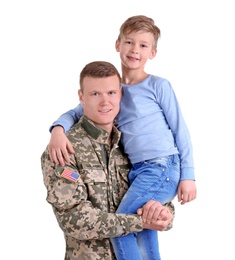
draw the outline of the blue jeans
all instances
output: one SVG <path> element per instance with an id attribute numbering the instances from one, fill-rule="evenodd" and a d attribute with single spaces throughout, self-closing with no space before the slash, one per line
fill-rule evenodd
<path id="1" fill-rule="evenodd" d="M 180 175 L 180 164 L 178 155 L 172 155 L 168 156 L 157 158 L 134 164 L 129 174 L 130 187 L 124 196 L 117 210 L 117 213 L 129 213 L 136 214 L 137 210 L 143 206 L 147 202 L 152 199 L 153 200 L 161 202 L 163 204 L 172 200 L 176 196 Z M 134 233 L 119 237 L 111 238 L 111 240 L 116 256 L 118 260 L 160 260 L 160 257 L 158 241 L 158 233 L 154 230 L 143 229 L 143 231 L 136 233 Z"/>

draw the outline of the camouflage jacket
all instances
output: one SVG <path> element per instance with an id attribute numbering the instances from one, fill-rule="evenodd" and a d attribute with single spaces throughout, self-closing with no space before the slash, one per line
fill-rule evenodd
<path id="1" fill-rule="evenodd" d="M 130 166 L 128 159 L 124 154 L 120 145 L 120 133 L 114 126 L 112 136 L 112 145 L 106 145 L 109 134 L 96 126 L 83 115 L 80 121 L 69 130 L 67 135 L 75 151 L 75 155 L 71 156 L 71 163 L 63 167 L 55 164 L 50 161 L 48 149 L 46 149 L 42 155 L 41 160 L 44 183 L 47 189 L 47 202 L 51 204 L 60 227 L 65 234 L 66 246 L 65 260 L 72 260 L 78 259 L 87 260 L 111 260 L 116 259 L 113 252 L 109 238 L 142 231 L 142 218 L 136 215 L 120 214 L 114 214 L 123 196 L 128 188 L 128 180 L 127 176 Z"/>

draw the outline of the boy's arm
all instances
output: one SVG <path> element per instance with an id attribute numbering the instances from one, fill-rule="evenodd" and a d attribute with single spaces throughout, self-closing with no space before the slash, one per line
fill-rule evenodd
<path id="1" fill-rule="evenodd" d="M 180 182 L 178 188 L 178 200 L 182 205 L 195 199 L 197 195 L 197 191 L 195 183 L 194 165 L 193 156 L 193 149 L 189 131 L 180 108 L 179 103 L 173 89 L 168 81 L 165 80 L 161 87 L 161 93 L 159 90 L 160 104 L 163 111 L 166 119 L 169 125 L 173 135 L 180 157 Z"/>
<path id="2" fill-rule="evenodd" d="M 50 160 L 56 164 L 57 165 L 59 164 L 63 166 L 67 163 L 71 162 L 70 161 L 69 153 L 72 154 L 74 154 L 74 150 L 70 142 L 64 132 L 64 128 L 62 126 L 58 125 L 53 128 L 51 132 L 51 136 L 50 141 L 48 145 L 49 151 Z"/>
<path id="3" fill-rule="evenodd" d="M 64 166 L 65 164 L 70 162 L 69 155 L 69 153 L 73 154 L 75 152 L 74 151 L 70 142 L 65 134 L 75 123 L 77 123 L 83 114 L 83 108 L 81 104 L 80 104 L 75 108 L 71 110 L 70 110 L 63 114 L 55 121 L 53 123 L 50 127 L 49 130 L 51 132 L 51 136 L 49 144 L 49 150 L 50 160 L 55 163 Z"/>
<path id="4" fill-rule="evenodd" d="M 54 121 L 52 125 L 50 126 L 49 131 L 52 132 L 53 128 L 58 125 L 63 127 L 64 128 L 64 132 L 66 132 L 76 123 L 77 123 L 82 116 L 83 114 L 83 108 L 81 104 L 77 104 L 79 105 L 73 109 L 70 110 L 64 113 L 55 121 Z"/>

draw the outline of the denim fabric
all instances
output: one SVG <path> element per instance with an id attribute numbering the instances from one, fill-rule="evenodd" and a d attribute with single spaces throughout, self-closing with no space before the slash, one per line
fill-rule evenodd
<path id="1" fill-rule="evenodd" d="M 130 186 L 127 192 L 124 196 L 117 210 L 117 213 L 131 213 L 136 214 L 138 208 L 142 207 L 147 201 L 152 200 L 158 201 L 163 204 L 171 200 L 176 196 L 178 185 L 180 178 L 180 164 L 179 155 L 171 155 L 168 156 L 157 158 L 134 164 L 129 174 Z M 158 242 L 158 235 L 157 231 L 145 229 L 141 232 L 111 239 L 117 259 L 120 260 L 161 260 L 160 256 Z"/>

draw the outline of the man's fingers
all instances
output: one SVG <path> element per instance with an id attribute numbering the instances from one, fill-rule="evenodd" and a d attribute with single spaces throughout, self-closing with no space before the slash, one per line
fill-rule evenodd
<path id="1" fill-rule="evenodd" d="M 163 208 L 159 214 L 158 213 L 158 218 L 159 220 L 163 220 L 164 221 L 169 219 L 169 213 L 168 209 L 164 208 L 164 210 Z"/>
<path id="2" fill-rule="evenodd" d="M 158 222 L 158 230 L 160 231 L 164 231 L 166 229 L 170 222 L 169 220 L 166 221 L 162 220 L 158 220 L 157 224 Z"/>
<path id="3" fill-rule="evenodd" d="M 160 202 L 155 202 L 157 201 L 149 200 L 143 207 L 143 216 L 142 214 L 143 221 L 149 224 L 154 220 L 152 219 L 156 220 L 158 217 L 162 209 L 162 206 Z"/>
<path id="4" fill-rule="evenodd" d="M 142 218 L 144 223 L 148 222 L 147 221 L 147 220 L 149 213 L 149 209 L 150 211 L 151 206 L 153 203 L 153 201 L 149 201 L 143 206 L 142 211 L 143 213 Z"/>
<path id="5" fill-rule="evenodd" d="M 142 208 L 139 208 L 137 211 L 137 213 L 140 217 L 143 213 L 143 212 Z"/>

